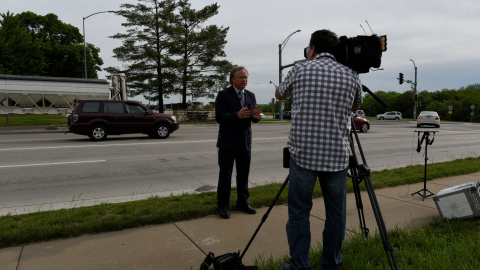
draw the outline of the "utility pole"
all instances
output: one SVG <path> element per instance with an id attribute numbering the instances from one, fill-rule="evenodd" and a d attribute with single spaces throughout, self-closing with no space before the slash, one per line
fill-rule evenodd
<path id="1" fill-rule="evenodd" d="M 414 93 L 414 98 L 413 115 L 413 121 L 416 121 L 416 115 L 417 97 L 417 68 L 415 64 L 414 60 L 411 59 L 409 60 L 413 62 L 415 73 L 415 80 L 413 85 L 415 86 L 413 87 Z"/>

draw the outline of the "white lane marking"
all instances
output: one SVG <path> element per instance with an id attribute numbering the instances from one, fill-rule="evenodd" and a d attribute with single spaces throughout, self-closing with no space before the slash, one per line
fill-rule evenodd
<path id="1" fill-rule="evenodd" d="M 55 149 L 57 149 L 78 148 L 95 147 L 102 147 L 125 146 L 129 146 L 148 145 L 169 144 L 192 143 L 216 142 L 218 140 L 214 139 L 216 140 L 210 140 L 188 141 L 180 141 L 158 142 L 153 142 L 147 143 L 143 142 L 139 143 L 121 144 L 94 144 L 88 145 L 66 146 L 44 147 L 21 148 L 0 149 L 0 151 L 8 151 L 31 150 Z M 285 137 L 265 138 L 259 138 L 253 139 L 254 141 L 259 140 L 266 140 L 283 139 L 287 139 L 287 137 L 283 136 Z"/>
<path id="2" fill-rule="evenodd" d="M 90 161 L 82 161 L 68 162 L 52 163 L 34 164 L 26 164 L 14 165 L 0 166 L 0 168 L 9 168 L 24 167 L 43 166 L 59 165 L 72 164 L 89 163 L 106 162 L 106 160 L 92 160 Z"/>

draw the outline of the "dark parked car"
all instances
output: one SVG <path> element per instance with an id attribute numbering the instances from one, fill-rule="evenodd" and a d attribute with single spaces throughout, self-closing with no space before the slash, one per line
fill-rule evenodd
<path id="1" fill-rule="evenodd" d="M 93 140 L 98 141 L 105 140 L 108 135 L 116 135 L 134 133 L 142 133 L 147 134 L 151 137 L 164 139 L 169 137 L 170 134 L 179 128 L 179 124 L 175 116 L 171 115 L 161 114 L 153 112 L 139 103 L 134 101 L 118 100 L 84 100 L 79 102 L 72 112 L 68 117 L 68 127 L 70 132 L 77 134 L 89 136 Z"/>
<path id="2" fill-rule="evenodd" d="M 283 111 L 283 119 L 291 119 L 291 111 Z M 275 115 L 275 119 L 279 119 L 279 113 L 276 113 Z"/>

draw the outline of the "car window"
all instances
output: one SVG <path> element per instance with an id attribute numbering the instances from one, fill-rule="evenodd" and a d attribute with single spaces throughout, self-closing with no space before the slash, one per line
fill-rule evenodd
<path id="1" fill-rule="evenodd" d="M 143 114 L 145 111 L 145 109 L 141 106 L 137 104 L 126 104 L 127 113 L 132 114 L 139 114 L 143 115 Z"/>
<path id="2" fill-rule="evenodd" d="M 99 112 L 100 104 L 100 102 L 85 102 L 82 109 L 82 112 L 87 113 L 95 113 Z"/>
<path id="3" fill-rule="evenodd" d="M 121 114 L 125 113 L 123 103 L 119 102 L 105 102 L 104 107 L 104 113 L 116 113 Z"/>

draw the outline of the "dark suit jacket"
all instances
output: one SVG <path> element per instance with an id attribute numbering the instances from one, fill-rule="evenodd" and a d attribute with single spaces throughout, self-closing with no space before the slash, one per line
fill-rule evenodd
<path id="1" fill-rule="evenodd" d="M 239 119 L 237 114 L 241 109 L 241 105 L 236 91 L 233 86 L 227 88 L 220 91 L 216 97 L 215 106 L 216 120 L 219 124 L 219 131 L 216 147 L 230 151 L 236 151 L 243 143 L 246 147 L 247 151 L 251 150 L 252 137 L 251 122 L 257 123 L 261 119 L 256 119 L 252 117 L 245 119 Z M 244 89 L 245 97 L 245 104 L 252 113 L 256 103 L 256 99 L 254 93 Z"/>

